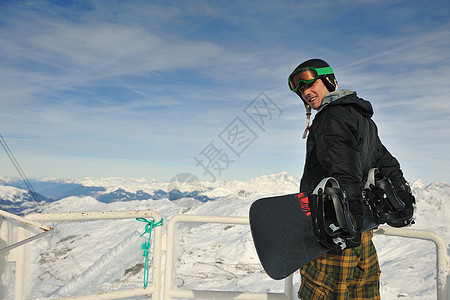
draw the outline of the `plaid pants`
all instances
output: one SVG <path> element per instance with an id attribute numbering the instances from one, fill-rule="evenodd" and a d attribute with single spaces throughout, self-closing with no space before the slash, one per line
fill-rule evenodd
<path id="1" fill-rule="evenodd" d="M 300 269 L 302 279 L 298 297 L 304 300 L 317 300 L 334 299 L 338 300 L 359 299 L 380 299 L 379 286 L 380 270 L 376 250 L 372 242 L 373 231 L 367 231 L 362 234 L 360 246 L 351 249 L 347 249 L 339 253 L 332 253 L 328 252 L 314 260 Z"/>

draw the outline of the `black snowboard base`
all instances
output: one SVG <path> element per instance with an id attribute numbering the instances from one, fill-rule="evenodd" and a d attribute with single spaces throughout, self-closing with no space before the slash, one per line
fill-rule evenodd
<path id="1" fill-rule="evenodd" d="M 250 222 L 251 231 L 256 250 L 263 268 L 272 279 L 280 280 L 287 277 L 301 267 L 330 250 L 319 243 L 316 238 L 313 232 L 312 223 L 308 204 L 302 194 L 290 194 L 280 196 L 264 198 L 257 200 L 251 205 L 249 218 Z"/>

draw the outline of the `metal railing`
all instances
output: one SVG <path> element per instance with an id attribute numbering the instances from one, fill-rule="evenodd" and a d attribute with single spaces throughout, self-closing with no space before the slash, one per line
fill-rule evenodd
<path id="1" fill-rule="evenodd" d="M 373 233 L 379 234 L 409 238 L 413 238 L 417 239 L 428 240 L 434 242 L 436 247 L 436 268 L 437 272 L 436 277 L 437 299 L 440 300 L 448 300 L 448 287 L 449 263 L 449 258 L 447 255 L 447 251 L 446 244 L 443 238 L 436 233 L 428 231 L 420 230 L 397 228 L 387 226 L 383 226 L 378 229 Z"/>
<path id="2" fill-rule="evenodd" d="M 152 299 L 159 300 L 161 292 L 161 277 L 162 227 L 155 227 L 154 241 L 154 250 L 152 266 L 153 276 L 152 281 L 152 285 L 146 289 L 142 288 L 138 288 L 100 293 L 88 295 L 83 295 L 65 299 L 118 299 L 122 298 L 146 295 L 152 295 Z M 45 221 L 58 221 L 62 222 L 73 221 L 86 221 L 116 219 L 151 218 L 158 220 L 161 218 L 158 212 L 151 210 L 145 211 L 126 211 L 104 212 L 90 212 L 68 213 L 32 214 L 27 216 L 27 219 Z M 26 264 L 25 266 L 26 245 L 13 250 L 17 250 L 16 257 L 15 286 L 15 291 L 14 300 L 20 300 L 25 299 L 25 274 Z M 17 240 L 24 240 L 26 237 L 26 227 L 18 227 Z"/>
<path id="3" fill-rule="evenodd" d="M 160 299 L 169 300 L 175 297 L 194 298 L 231 299 L 292 299 L 293 286 L 292 275 L 285 279 L 285 289 L 283 293 L 261 293 L 181 289 L 173 286 L 174 264 L 174 250 L 178 223 L 210 223 L 249 224 L 248 217 L 211 216 L 189 215 L 176 215 L 168 222 L 164 222 L 167 226 L 167 236 L 164 244 L 162 234 L 162 227 L 155 227 L 152 265 L 153 275 L 151 287 L 146 289 L 138 288 L 87 295 L 82 295 L 67 299 L 115 299 L 146 295 L 152 295 L 152 299 Z M 428 231 L 387 227 L 388 226 L 375 230 L 376 234 L 413 238 L 433 241 L 436 247 L 436 266 L 437 274 L 436 278 L 437 294 L 437 300 L 447 299 L 448 293 L 448 281 L 449 261 L 445 242 L 438 234 Z M 36 221 L 57 221 L 61 222 L 74 221 L 83 221 L 109 219 L 121 219 L 147 217 L 151 217 L 156 220 L 160 219 L 159 213 L 150 210 L 146 211 L 91 212 L 44 214 L 33 214 L 25 218 Z M 24 276 L 26 268 L 25 257 L 27 245 L 24 245 L 10 251 L 8 257 L 9 261 L 16 261 L 15 284 L 15 299 L 20 300 L 25 299 L 25 280 Z M 3 222 L 0 231 L 0 238 L 9 242 L 7 222 Z M 25 227 L 19 227 L 17 240 L 25 240 L 27 235 Z M 164 277 L 164 286 L 162 282 L 162 251 L 166 251 Z"/>
<path id="4" fill-rule="evenodd" d="M 169 222 L 167 234 L 167 247 L 165 273 L 164 296 L 164 300 L 169 300 L 174 297 L 195 298 L 220 299 L 288 299 L 292 299 L 292 275 L 285 279 L 285 289 L 284 293 L 265 293 L 243 292 L 219 291 L 194 290 L 186 289 L 181 289 L 173 287 L 174 261 L 174 242 L 176 235 L 176 228 L 179 223 L 212 223 L 235 224 L 249 224 L 249 219 L 245 217 L 215 216 L 195 215 L 176 215 Z"/>

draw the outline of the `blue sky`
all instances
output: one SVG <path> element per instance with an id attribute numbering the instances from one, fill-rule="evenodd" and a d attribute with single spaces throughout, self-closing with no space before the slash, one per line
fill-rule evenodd
<path id="1" fill-rule="evenodd" d="M 408 180 L 440 181 L 449 182 L 450 108 L 450 4 L 447 0 L 427 1 L 369 1 L 327 1 L 0 1 L 0 132 L 28 177 L 139 177 L 169 180 L 177 174 L 188 172 L 203 180 L 238 180 L 285 171 L 297 177 L 301 177 L 305 155 L 305 142 L 301 138 L 305 123 L 305 112 L 299 98 L 287 88 L 287 76 L 301 62 L 310 58 L 323 58 L 333 67 L 340 87 L 357 91 L 358 95 L 372 102 L 382 141 L 399 161 Z M 0 157 L 1 176 L 19 176 L 4 152 Z"/>

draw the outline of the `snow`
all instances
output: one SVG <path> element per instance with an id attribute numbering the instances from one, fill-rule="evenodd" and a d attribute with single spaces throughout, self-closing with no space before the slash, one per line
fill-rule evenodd
<path id="1" fill-rule="evenodd" d="M 147 240 L 147 235 L 141 236 L 145 229 L 145 223 L 130 219 L 75 222 L 64 222 L 45 224 L 55 228 L 55 232 L 33 242 L 28 245 L 26 284 L 28 298 L 67 297 L 143 286 L 144 272 L 143 267 L 144 259 L 141 244 Z M 247 225 L 187 223 L 177 226 L 174 285 L 186 289 L 258 292 L 283 292 L 285 282 L 271 280 L 264 272 L 259 263 Z M 64 212 L 143 210 L 155 210 L 164 218 L 163 231 L 172 217 L 179 214 L 185 214 L 247 217 L 250 204 L 258 198 L 298 192 L 298 179 L 284 173 L 264 176 L 245 181 L 196 182 L 179 185 L 179 189 L 191 190 L 195 189 L 213 201 L 201 202 L 189 197 L 171 201 L 166 198 L 155 200 L 150 199 L 104 203 L 91 196 L 72 196 L 45 204 L 45 213 Z M 381 278 L 381 289 L 382 299 L 436 299 L 436 251 L 433 243 L 421 240 L 375 235 L 374 240 L 379 255 L 382 273 Z M 443 237 L 448 245 L 450 238 L 449 226 L 450 206 L 450 185 L 446 183 L 425 183 L 419 180 L 411 185 L 417 200 L 416 224 L 411 228 L 433 231 Z M 153 180 L 125 178 L 107 178 L 99 179 L 87 178 L 82 180 L 46 179 L 105 188 L 105 193 L 120 188 L 129 192 L 143 191 L 151 194 L 153 191 L 170 189 L 171 184 Z M 24 191 L 8 186 L 6 178 L 0 186 L 0 199 L 15 199 Z M 5 286 L 4 299 L 13 298 L 13 283 L 2 281 L 0 288 Z M 300 278 L 298 271 L 294 276 L 294 292 L 298 290 Z M 152 239 L 151 258 L 154 242 Z"/>
<path id="2" fill-rule="evenodd" d="M 78 294 L 82 294 L 83 290 L 86 286 L 98 285 L 108 281 L 109 278 L 114 277 L 117 271 L 121 271 L 121 265 L 135 265 L 139 260 L 140 256 L 137 251 L 129 253 L 128 250 L 137 244 L 140 236 L 138 232 L 135 231 L 118 244 L 108 251 L 79 276 L 66 283 L 50 294 L 53 297 L 67 297 Z M 118 257 L 122 258 L 120 265 L 114 263 L 114 259 Z"/>

